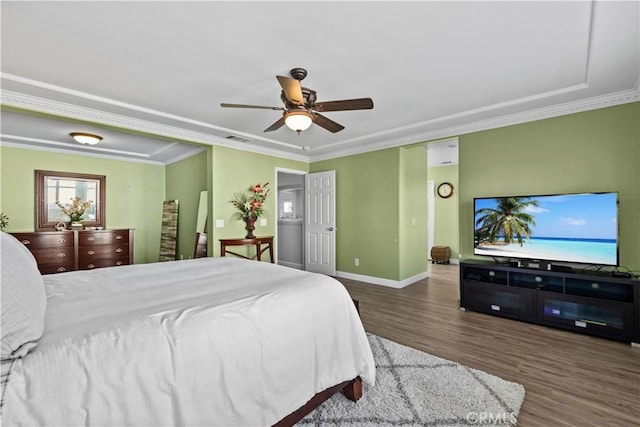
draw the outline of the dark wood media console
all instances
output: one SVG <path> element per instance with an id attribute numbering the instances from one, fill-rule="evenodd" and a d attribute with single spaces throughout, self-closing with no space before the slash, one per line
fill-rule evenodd
<path id="1" fill-rule="evenodd" d="M 615 340 L 640 344 L 640 283 L 637 279 L 612 277 L 608 275 L 560 272 L 530 269 L 473 260 L 468 260 L 461 263 L 460 270 L 460 309 L 480 312 L 574 331 Z"/>

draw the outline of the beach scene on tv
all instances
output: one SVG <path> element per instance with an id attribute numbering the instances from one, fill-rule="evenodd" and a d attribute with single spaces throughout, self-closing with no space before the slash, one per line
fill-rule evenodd
<path id="1" fill-rule="evenodd" d="M 525 197 L 481 198 L 474 199 L 475 221 L 474 244 L 474 254 L 502 259 L 509 258 L 521 258 L 606 265 L 617 265 L 618 260 L 617 255 L 617 193 L 587 193 L 581 194 L 550 195 Z"/>

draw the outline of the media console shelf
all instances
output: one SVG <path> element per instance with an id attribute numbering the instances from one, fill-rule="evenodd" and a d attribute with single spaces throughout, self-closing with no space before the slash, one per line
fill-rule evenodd
<path id="1" fill-rule="evenodd" d="M 464 310 L 475 311 L 574 331 L 615 340 L 629 342 L 636 344 L 640 343 L 640 283 L 637 279 L 616 278 L 608 276 L 548 271 L 515 267 L 476 260 L 468 260 L 461 263 L 460 270 L 460 307 Z"/>

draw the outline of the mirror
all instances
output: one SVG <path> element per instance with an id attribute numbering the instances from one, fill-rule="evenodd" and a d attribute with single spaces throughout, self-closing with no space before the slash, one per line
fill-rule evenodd
<path id="1" fill-rule="evenodd" d="M 207 217 L 207 190 L 203 190 L 200 194 L 199 204 L 198 208 L 196 228 L 196 233 L 207 233 L 207 223 L 206 225 Z"/>
<path id="2" fill-rule="evenodd" d="M 207 191 L 203 190 L 200 194 L 199 204 L 197 213 L 196 232 L 196 238 L 194 252 L 194 258 L 207 257 L 207 248 L 208 244 L 207 233 L 207 215 L 208 211 L 207 208 L 208 204 L 207 195 Z"/>
<path id="3" fill-rule="evenodd" d="M 51 171 L 36 170 L 35 183 L 36 187 L 35 192 L 36 218 L 35 231 L 52 231 L 58 222 L 70 223 L 69 217 L 61 212 L 61 208 L 55 203 L 59 201 L 63 205 L 71 204 L 71 199 L 79 196 L 84 201 L 90 200 L 94 201 L 83 216 L 84 227 L 105 227 L 105 176 Z"/>

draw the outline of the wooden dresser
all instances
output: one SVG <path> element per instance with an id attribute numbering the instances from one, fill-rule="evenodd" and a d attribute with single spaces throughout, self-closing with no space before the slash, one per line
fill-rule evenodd
<path id="1" fill-rule="evenodd" d="M 117 229 L 115 230 L 91 230 L 11 233 L 19 240 L 32 252 L 38 263 L 38 268 L 42 274 L 47 274 L 114 266 L 133 264 L 133 229 Z"/>

